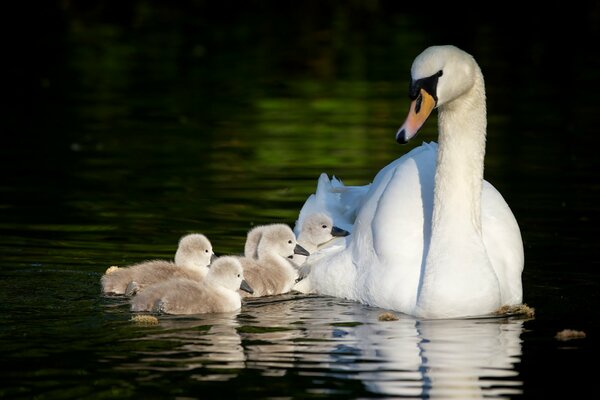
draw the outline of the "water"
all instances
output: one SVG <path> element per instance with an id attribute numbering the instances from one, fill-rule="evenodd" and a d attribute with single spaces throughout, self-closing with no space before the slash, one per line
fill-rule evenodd
<path id="1" fill-rule="evenodd" d="M 446 21 L 444 13 L 423 15 L 419 8 L 385 2 L 307 3 L 301 6 L 250 4 L 237 8 L 193 2 L 175 7 L 139 2 L 117 7 L 101 2 L 91 5 L 50 4 L 28 16 L 34 31 L 24 32 L 11 65 L 10 106 L 4 110 L 0 210 L 0 308 L 1 398 L 257 398 L 294 397 L 313 398 L 444 397 L 473 398 L 583 398 L 593 388 L 598 352 L 598 201 L 596 117 L 599 57 L 592 51 L 577 51 L 572 42 L 597 37 L 598 11 L 549 6 L 549 16 L 515 16 L 500 10 L 482 17 L 469 12 L 458 20 Z M 398 147 L 393 136 L 408 110 L 406 91 L 411 61 L 426 45 L 451 42 L 475 54 L 486 76 L 489 119 L 485 177 L 502 192 L 519 221 L 525 245 L 524 301 L 536 309 L 536 317 L 429 321 L 400 316 L 400 321 L 378 321 L 383 310 L 335 298 L 292 294 L 248 301 L 238 314 L 183 317 L 162 316 L 157 327 L 132 323 L 126 300 L 100 295 L 99 278 L 108 265 L 124 265 L 152 258 L 172 258 L 180 235 L 199 230 L 210 238 L 218 254 L 240 253 L 247 230 L 258 223 L 283 222 L 292 225 L 304 200 L 313 191 L 320 172 L 338 175 L 348 184 L 367 184 L 381 167 L 425 140 L 435 140 L 435 119 L 430 120 L 413 144 Z M 586 331 L 586 339 L 560 342 L 553 335 L 565 328 Z"/>

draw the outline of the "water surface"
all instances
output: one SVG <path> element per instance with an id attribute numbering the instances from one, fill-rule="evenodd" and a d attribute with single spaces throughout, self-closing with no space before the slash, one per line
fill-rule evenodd
<path id="1" fill-rule="evenodd" d="M 0 150 L 3 178 L 0 184 L 0 306 L 1 398 L 172 398 L 241 397 L 366 398 L 391 397 L 426 398 L 543 398 L 550 395 L 582 399 L 593 386 L 592 373 L 598 354 L 598 199 L 595 113 L 598 109 L 598 55 L 574 49 L 573 40 L 597 37 L 598 11 L 549 6 L 549 16 L 514 15 L 501 9 L 485 16 L 469 14 L 454 22 L 393 2 L 309 3 L 295 7 L 246 5 L 233 11 L 226 6 L 191 2 L 176 7 L 141 1 L 117 7 L 100 2 L 96 6 L 48 5 L 30 18 L 35 30 L 27 33 L 15 54 L 10 107 L 4 111 L 4 145 Z M 411 60 L 427 45 L 452 42 L 475 55 L 485 75 L 488 99 L 488 139 L 485 177 L 500 190 L 518 219 L 525 244 L 524 301 L 536 309 L 535 319 L 513 318 L 425 321 L 402 315 L 398 321 L 378 321 L 383 310 L 332 297 L 292 294 L 248 301 L 238 313 L 184 317 L 162 316 L 157 327 L 132 323 L 126 299 L 101 296 L 99 279 L 107 266 L 129 264 L 152 258 L 172 258 L 179 237 L 188 232 L 205 232 L 218 254 L 241 253 L 246 231 L 256 224 L 278 222 L 292 224 L 321 172 L 340 177 L 347 184 L 367 184 L 382 167 L 424 141 L 435 140 L 435 118 L 429 121 L 414 143 L 399 147 L 393 137 L 408 108 L 407 90 Z M 559 342 L 553 336 L 564 328 L 586 331 L 586 339 Z"/>

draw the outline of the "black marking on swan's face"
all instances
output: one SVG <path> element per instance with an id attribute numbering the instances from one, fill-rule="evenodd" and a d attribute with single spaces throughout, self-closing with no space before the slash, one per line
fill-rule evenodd
<path id="1" fill-rule="evenodd" d="M 415 107 L 415 112 L 418 113 L 420 109 L 421 103 L 418 99 L 420 98 L 420 89 L 423 89 L 433 97 L 437 104 L 438 99 L 437 94 L 437 86 L 439 77 L 443 76 L 443 71 L 439 70 L 438 72 L 428 77 L 423 78 L 416 80 L 411 80 L 409 88 L 409 98 L 412 100 L 417 100 Z"/>

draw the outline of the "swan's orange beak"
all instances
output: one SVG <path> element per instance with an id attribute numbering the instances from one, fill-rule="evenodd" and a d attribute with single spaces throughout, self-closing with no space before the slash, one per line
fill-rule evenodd
<path id="1" fill-rule="evenodd" d="M 436 105 L 436 100 L 425 90 L 421 87 L 418 97 L 413 101 L 412 101 L 407 119 L 398 131 L 396 135 L 396 139 L 398 143 L 405 144 L 413 137 L 415 136 L 417 132 L 422 126 Z"/>

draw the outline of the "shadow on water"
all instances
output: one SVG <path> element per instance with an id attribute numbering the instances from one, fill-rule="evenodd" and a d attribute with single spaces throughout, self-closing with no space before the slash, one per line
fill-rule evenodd
<path id="1" fill-rule="evenodd" d="M 574 7 L 557 2 L 546 5 L 543 14 L 516 13 L 505 4 L 483 14 L 472 8 L 449 20 L 452 4 L 423 13 L 422 4 L 386 1 L 237 3 L 192 1 L 176 4 L 140 0 L 132 2 L 47 2 L 24 13 L 27 23 L 15 28 L 9 61 L 8 105 L 3 109 L 3 144 L 0 148 L 0 339 L 1 362 L 0 398 L 252 397 L 365 398 L 375 397 L 584 398 L 595 380 L 590 365 L 598 359 L 598 200 L 596 122 L 599 57 L 583 45 L 597 42 L 600 11 L 593 5 Z M 525 246 L 524 298 L 537 311 L 534 319 L 423 321 L 404 316 L 393 322 L 377 321 L 381 310 L 329 297 L 289 295 L 247 302 L 238 314 L 185 317 L 161 317 L 157 327 L 132 324 L 127 300 L 100 296 L 99 280 L 106 267 L 156 258 L 172 259 L 179 236 L 196 230 L 207 234 L 218 254 L 240 254 L 247 230 L 258 223 L 283 222 L 292 225 L 322 171 L 339 177 L 347 184 L 367 184 L 382 167 L 424 141 L 435 140 L 435 118 L 428 122 L 415 143 L 397 147 L 393 137 L 409 106 L 407 91 L 411 61 L 425 46 L 452 43 L 474 54 L 485 74 L 488 102 L 488 134 L 485 177 L 502 193 L 519 221 Z M 553 335 L 565 328 L 586 331 L 587 339 L 558 342 Z"/>

